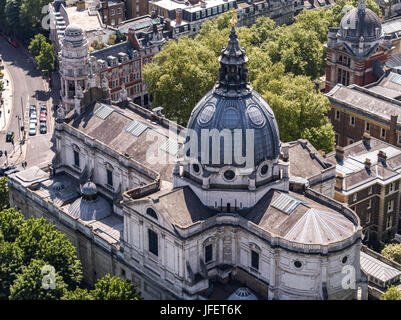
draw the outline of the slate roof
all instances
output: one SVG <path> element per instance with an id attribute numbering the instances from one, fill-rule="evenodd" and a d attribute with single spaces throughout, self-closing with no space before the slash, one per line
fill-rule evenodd
<path id="1" fill-rule="evenodd" d="M 400 278 L 401 276 L 401 272 L 393 267 L 377 259 L 361 251 L 360 256 L 360 262 L 361 268 L 364 272 L 370 276 L 382 281 L 385 282 L 389 281 L 397 277 Z"/>
<path id="2" fill-rule="evenodd" d="M 342 214 L 301 194 L 293 192 L 286 193 L 275 190 L 270 190 L 266 195 L 262 197 L 254 207 L 238 211 L 237 213 L 247 220 L 252 222 L 270 234 L 281 237 L 289 241 L 306 244 L 318 244 L 322 245 L 340 241 L 349 238 L 355 233 L 356 227 L 351 221 Z M 218 214 L 222 214 L 218 210 L 204 206 L 189 186 L 153 194 L 149 198 L 153 199 L 152 205 L 156 210 L 160 214 L 171 224 L 185 229 L 197 222 L 204 221 Z M 288 211 L 279 209 L 277 205 L 272 205 L 281 196 L 287 197 L 288 201 L 297 200 L 297 204 Z"/>
<path id="3" fill-rule="evenodd" d="M 67 123 L 81 132 L 99 141 L 112 150 L 118 153 L 127 155 L 144 166 L 160 173 L 162 179 L 172 181 L 172 172 L 176 157 L 158 148 L 169 139 L 169 130 L 153 122 L 133 109 L 121 108 L 117 106 L 110 106 L 115 110 L 103 120 L 92 113 L 100 107 L 100 103 L 96 103 L 96 106 L 88 106 L 84 112 L 77 118 L 72 118 L 73 110 L 67 115 Z M 148 127 L 137 137 L 125 130 L 134 119 Z M 155 157 L 159 155 L 163 158 L 153 163 L 151 158 L 148 159 L 148 150 L 151 146 L 155 151 Z M 181 145 L 184 138 L 178 138 Z M 178 136 L 172 135 L 173 138 Z"/>
<path id="4" fill-rule="evenodd" d="M 390 121 L 392 115 L 397 115 L 399 120 L 401 118 L 401 102 L 397 100 L 386 97 L 380 93 L 376 93 L 371 90 L 371 88 L 363 88 L 356 85 L 344 86 L 338 83 L 330 92 L 326 94 L 332 104 L 349 107 L 356 112 L 375 119 L 382 118 L 383 120 Z"/>
<path id="5" fill-rule="evenodd" d="M 343 188 L 346 191 L 376 180 L 380 180 L 383 181 L 398 176 L 401 168 L 401 149 L 375 138 L 371 137 L 370 140 L 370 148 L 361 140 L 345 147 L 344 148 L 344 161 L 338 162 L 334 152 L 326 155 L 326 161 L 335 165 L 337 173 L 341 173 L 344 178 Z M 379 150 L 385 152 L 387 157 L 386 164 L 384 165 L 380 162 L 378 162 L 378 154 Z M 364 163 L 367 157 L 371 162 L 371 168 L 369 171 L 365 169 Z"/>

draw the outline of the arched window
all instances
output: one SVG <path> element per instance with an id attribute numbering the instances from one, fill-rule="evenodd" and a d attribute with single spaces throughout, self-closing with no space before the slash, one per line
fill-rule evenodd
<path id="1" fill-rule="evenodd" d="M 156 213 L 154 209 L 150 208 L 149 207 L 146 211 L 146 214 L 157 220 L 158 220 L 157 214 Z"/>
<path id="2" fill-rule="evenodd" d="M 79 153 L 80 155 L 80 149 L 77 145 L 73 144 L 72 146 L 74 157 L 74 165 L 78 167 L 80 167 L 80 158 Z"/>
<path id="3" fill-rule="evenodd" d="M 107 181 L 107 185 L 112 186 L 113 186 L 113 169 L 114 169 L 112 165 L 111 164 L 106 162 L 105 164 L 106 168 Z"/>

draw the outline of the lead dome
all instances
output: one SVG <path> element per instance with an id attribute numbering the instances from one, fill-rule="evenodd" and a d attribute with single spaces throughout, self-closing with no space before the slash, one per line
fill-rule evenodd
<path id="1" fill-rule="evenodd" d="M 380 20 L 378 16 L 371 10 L 366 8 L 365 1 L 363 0 L 359 0 L 358 8 L 354 8 L 347 12 L 341 20 L 339 30 L 339 36 L 344 40 L 354 42 L 359 42 L 361 39 L 367 42 L 374 41 L 378 40 L 382 35 L 382 28 Z"/>
<path id="2" fill-rule="evenodd" d="M 279 132 L 274 114 L 268 103 L 254 90 L 248 82 L 248 73 L 246 66 L 247 59 L 244 48 L 240 48 L 234 26 L 232 27 L 227 47 L 223 48 L 219 59 L 220 65 L 219 80 L 213 89 L 200 100 L 192 112 L 187 127 L 189 132 L 196 133 L 198 151 L 195 157 L 196 152 L 191 152 L 192 143 L 190 134 L 187 135 L 186 142 L 190 144 L 185 156 L 193 158 L 191 160 L 214 167 L 221 167 L 226 165 L 245 166 L 245 163 L 236 163 L 234 146 L 242 145 L 242 156 L 245 156 L 247 141 L 247 130 L 252 130 L 254 134 L 254 167 L 266 160 L 273 160 L 279 158 L 280 148 Z M 231 163 L 224 159 L 224 152 L 225 142 L 221 141 L 220 146 L 213 142 L 213 138 L 209 136 L 209 161 L 203 161 L 201 147 L 202 133 L 205 129 L 210 131 L 216 129 L 220 134 L 224 130 L 231 130 Z M 220 155 L 218 162 L 212 161 L 213 152 Z M 236 137 L 235 130 L 241 130 L 241 134 Z"/>

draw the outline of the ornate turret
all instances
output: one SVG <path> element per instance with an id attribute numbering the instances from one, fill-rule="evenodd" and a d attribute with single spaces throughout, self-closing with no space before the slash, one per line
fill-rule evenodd
<path id="1" fill-rule="evenodd" d="M 225 96 L 235 95 L 238 93 L 244 94 L 249 94 L 250 88 L 248 85 L 248 72 L 245 66 L 248 60 L 245 54 L 245 49 L 239 46 L 239 44 L 235 29 L 237 21 L 235 17 L 235 11 L 233 8 L 233 16 L 230 22 L 231 26 L 232 26 L 227 47 L 223 48 L 221 51 L 221 55 L 219 58 L 220 65 L 218 86 L 216 88 L 216 93 Z"/>

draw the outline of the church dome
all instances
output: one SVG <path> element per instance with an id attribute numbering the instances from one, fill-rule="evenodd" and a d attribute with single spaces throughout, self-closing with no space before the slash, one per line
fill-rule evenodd
<path id="1" fill-rule="evenodd" d="M 375 41 L 382 37 L 382 28 L 380 20 L 378 16 L 371 10 L 366 8 L 364 0 L 360 0 L 359 3 L 358 8 L 354 8 L 347 12 L 342 19 L 340 23 L 339 32 L 339 36 L 344 40 L 354 42 L 359 42 L 362 36 L 364 41 Z"/>
<path id="2" fill-rule="evenodd" d="M 81 36 L 83 34 L 83 30 L 79 25 L 73 24 L 71 24 L 67 26 L 65 30 L 65 34 L 66 36 L 70 36 L 74 37 L 77 36 Z"/>
<path id="3" fill-rule="evenodd" d="M 69 214 L 74 218 L 78 218 L 85 221 L 96 220 L 100 220 L 110 215 L 112 211 L 110 205 L 107 200 L 102 197 L 97 195 L 97 187 L 93 182 L 87 181 L 81 188 L 82 197 L 75 200 L 70 206 L 68 210 Z"/>
<path id="4" fill-rule="evenodd" d="M 242 168 L 246 165 L 246 161 L 236 161 L 239 157 L 237 151 L 240 151 L 240 157 L 246 157 L 253 151 L 253 161 L 252 166 L 256 166 L 265 160 L 273 160 L 279 158 L 280 144 L 278 128 L 274 114 L 268 103 L 251 87 L 247 80 L 247 70 L 245 66 L 247 59 L 244 48 L 240 48 L 234 26 L 232 28 L 227 47 L 223 48 L 219 59 L 220 65 L 219 80 L 215 87 L 200 100 L 193 110 L 189 120 L 186 141 L 189 145 L 185 155 L 193 162 L 197 162 L 214 167 L 221 167 L 225 165 L 234 165 Z M 211 136 L 213 131 L 224 137 L 224 132 L 230 132 L 230 138 L 216 138 Z M 246 138 L 249 133 L 253 134 L 253 143 L 250 148 Z M 209 147 L 202 148 L 202 143 L 209 139 Z M 206 131 L 210 133 L 209 138 L 203 136 Z M 198 143 L 193 143 L 194 136 Z M 231 143 L 225 143 L 227 139 Z M 191 149 L 197 148 L 197 152 Z"/>

